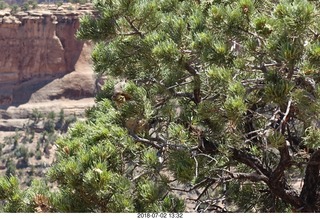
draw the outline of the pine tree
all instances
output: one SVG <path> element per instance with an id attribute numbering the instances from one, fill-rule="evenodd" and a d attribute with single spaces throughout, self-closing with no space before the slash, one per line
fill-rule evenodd
<path id="1" fill-rule="evenodd" d="M 81 39 L 95 41 L 95 46 L 92 57 L 96 74 L 108 76 L 102 91 L 97 95 L 97 106 L 87 111 L 88 121 L 79 122 L 69 131 L 67 136 L 57 141 L 58 149 L 57 163 L 50 170 L 48 178 L 58 183 L 59 192 L 46 196 L 52 212 L 125 212 L 184 211 L 183 202 L 175 196 L 175 190 L 190 192 L 199 190 L 195 210 L 201 212 L 320 212 L 319 146 L 320 132 L 318 123 L 320 90 L 318 68 L 320 64 L 319 19 L 320 4 L 316 1 L 300 0 L 224 0 L 201 1 L 187 0 L 96 0 L 95 5 L 97 12 L 94 16 L 83 16 L 78 34 Z M 293 186 L 297 179 L 303 179 L 302 189 Z M 0 189 L 4 188 L 0 180 Z"/>

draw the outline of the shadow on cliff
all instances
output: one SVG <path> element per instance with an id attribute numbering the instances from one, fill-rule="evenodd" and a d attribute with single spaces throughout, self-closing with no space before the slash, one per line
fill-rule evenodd
<path id="1" fill-rule="evenodd" d="M 85 98 L 94 98 L 96 91 L 96 80 L 93 73 L 92 69 L 88 65 L 88 63 L 83 63 L 82 65 L 78 66 L 77 70 L 67 74 L 63 75 L 57 75 L 53 77 L 45 77 L 33 79 L 22 83 L 20 85 L 1 87 L 0 90 L 0 98 L 2 98 L 2 105 L 0 105 L 0 110 L 6 110 L 10 107 L 17 107 L 17 108 L 21 105 L 28 104 L 32 105 L 34 103 L 49 102 L 53 100 L 79 100 Z M 7 100 L 7 105 L 6 102 L 6 98 Z"/>
<path id="2" fill-rule="evenodd" d="M 53 100 L 60 100 L 64 99 L 73 100 L 79 100 L 85 98 L 94 97 L 95 93 L 95 80 L 92 74 L 88 74 L 88 72 L 81 72 L 75 71 L 68 74 L 62 75 L 58 75 L 54 77 L 48 77 L 30 80 L 18 85 L 12 87 L 12 92 L 10 96 L 9 95 L 8 90 L 6 90 L 6 95 L 1 95 L 4 99 L 12 103 L 0 105 L 0 109 L 6 110 L 10 107 L 19 107 L 20 105 L 27 104 L 52 101 Z"/>
<path id="3" fill-rule="evenodd" d="M 65 63 L 73 64 L 65 67 L 69 70 L 69 73 L 59 74 L 53 74 L 41 77 L 37 76 L 18 84 L 5 84 L 0 85 L 0 110 L 6 110 L 10 107 L 19 107 L 20 105 L 32 103 L 47 102 L 53 100 L 61 99 L 78 100 L 90 97 L 94 97 L 96 90 L 96 82 L 91 64 L 91 59 L 92 45 L 84 43 L 71 54 L 69 54 L 69 61 Z"/>

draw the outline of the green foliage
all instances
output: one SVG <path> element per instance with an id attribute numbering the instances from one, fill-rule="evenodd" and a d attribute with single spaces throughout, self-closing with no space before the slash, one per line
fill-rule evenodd
<path id="1" fill-rule="evenodd" d="M 94 2 L 96 15 L 83 15 L 77 37 L 83 40 L 91 40 L 96 43 L 92 55 L 95 73 L 107 79 L 96 99 L 96 106 L 86 111 L 87 119 L 72 126 L 64 137 L 57 139 L 57 161 L 49 171 L 48 178 L 59 186 L 56 193 L 43 194 L 50 205 L 50 211 L 65 212 L 142 212 L 184 211 L 184 202 L 173 195 L 175 190 L 198 193 L 196 207 L 199 212 L 222 212 L 227 211 L 250 212 L 289 212 L 293 211 L 320 212 L 320 205 L 315 201 L 320 193 L 318 171 L 310 160 L 319 157 L 318 141 L 319 137 L 318 124 L 320 109 L 319 99 L 320 93 L 318 68 L 319 62 L 319 2 L 304 0 L 259 1 L 247 0 L 236 1 L 232 0 L 219 1 L 163 0 L 138 1 L 122 0 L 98 0 Z M 303 190 L 296 191 L 292 186 L 297 176 L 301 177 L 301 169 L 305 169 Z M 54 130 L 54 115 L 48 119 L 46 138 L 48 133 Z M 40 113 L 35 111 L 32 118 L 36 124 L 40 120 Z"/>
<path id="2" fill-rule="evenodd" d="M 311 126 L 312 127 L 308 127 L 305 131 L 306 132 L 304 138 L 303 136 L 304 144 L 305 144 L 307 148 L 314 149 L 318 149 L 320 145 L 320 133 L 319 129 Z"/>
<path id="3" fill-rule="evenodd" d="M 0 10 L 2 10 L 8 7 L 8 5 L 5 1 L 1 0 L 0 3 Z"/>
<path id="4" fill-rule="evenodd" d="M 256 200 L 261 198 L 260 196 L 259 198 L 259 193 L 256 193 L 256 187 L 260 188 L 258 187 L 264 188 L 260 185 L 257 185 L 249 183 L 233 182 L 228 185 L 228 187 L 227 192 L 229 201 L 239 208 L 239 211 L 244 212 L 248 211 L 252 211 L 252 206 L 256 206 Z"/>
<path id="5" fill-rule="evenodd" d="M 6 173 L 5 173 L 7 177 L 15 176 L 16 174 L 16 168 L 14 162 L 10 159 L 9 158 L 6 162 Z"/>
<path id="6" fill-rule="evenodd" d="M 55 125 L 55 129 L 61 129 L 63 126 L 65 122 L 65 116 L 64 111 L 62 108 L 59 113 L 58 121 L 57 121 Z"/>
<path id="7" fill-rule="evenodd" d="M 27 11 L 30 10 L 30 6 L 27 2 L 25 3 L 21 6 L 21 10 L 23 11 Z"/>
<path id="8" fill-rule="evenodd" d="M 88 122 L 77 122 L 69 131 L 66 137 L 58 139 L 57 144 L 58 162 L 53 166 L 49 172 L 49 176 L 50 180 L 58 182 L 60 191 L 55 208 L 59 212 L 131 212 L 136 211 L 136 203 L 141 200 L 134 200 L 131 193 L 141 187 L 140 181 L 129 181 L 138 176 L 133 167 L 137 161 L 135 155 L 144 152 L 142 160 L 147 167 L 145 171 L 155 170 L 158 165 L 158 160 L 154 152 L 146 150 L 141 146 L 134 144 L 131 138 L 126 135 L 126 131 L 120 127 L 112 120 L 115 109 L 106 100 L 102 102 L 88 113 Z M 158 187 L 150 187 L 145 195 L 150 195 L 154 198 L 146 198 L 145 204 L 150 206 L 143 211 L 161 211 L 161 207 L 160 195 L 151 195 L 160 193 L 164 195 L 166 190 L 164 187 L 159 191 Z M 82 202 L 80 205 L 75 205 L 77 200 Z M 96 114 L 101 116 L 96 118 Z M 83 194 L 87 194 L 84 198 Z"/>
<path id="9" fill-rule="evenodd" d="M 5 144 L 4 143 L 0 143 L 0 158 L 2 156 L 3 152 L 2 151 L 5 146 Z"/>
<path id="10" fill-rule="evenodd" d="M 172 151 L 169 155 L 169 170 L 171 170 L 174 174 L 177 179 L 178 180 L 182 182 L 187 182 L 192 180 L 193 178 L 194 166 L 194 162 L 193 160 L 187 152 L 183 151 Z"/>
<path id="11" fill-rule="evenodd" d="M 10 6 L 11 10 L 11 12 L 10 10 L 11 14 L 16 14 L 18 12 L 19 8 L 20 7 L 16 4 L 14 4 Z"/>
<path id="12" fill-rule="evenodd" d="M 88 3 L 86 2 L 91 2 L 91 0 L 87 1 L 89 0 L 68 0 L 68 2 L 76 3 L 83 4 Z"/>
<path id="13" fill-rule="evenodd" d="M 27 148 L 24 146 L 20 146 L 16 151 L 15 149 L 15 154 L 17 158 L 24 157 L 22 158 L 27 158 L 28 156 L 28 148 Z"/>
<path id="14" fill-rule="evenodd" d="M 146 167 L 147 168 L 157 168 L 159 165 L 159 163 L 157 155 L 157 151 L 153 149 L 148 149 L 143 152 L 141 160 L 142 162 Z"/>
<path id="15" fill-rule="evenodd" d="M 286 139 L 285 138 L 282 134 L 278 132 L 276 132 L 272 133 L 272 134 L 268 136 L 268 141 L 269 141 L 271 146 L 275 148 L 283 147 L 286 143 Z"/>
<path id="16" fill-rule="evenodd" d="M 45 196 L 48 195 L 49 187 L 45 183 L 41 181 L 33 180 L 28 190 L 24 191 L 20 190 L 19 185 L 19 181 L 14 177 L 4 177 L 0 179 L 0 199 L 9 201 L 5 205 L 1 206 L 1 211 L 4 212 L 48 212 L 52 210 L 50 204 L 55 200 L 50 196 Z"/>
<path id="17" fill-rule="evenodd" d="M 36 0 L 29 0 L 28 3 L 31 7 L 32 9 L 36 9 L 38 6 L 38 1 Z"/>
<path id="18" fill-rule="evenodd" d="M 19 186 L 19 182 L 17 179 L 17 178 L 10 176 L 11 177 L 6 177 L 0 178 L 0 199 L 3 200 L 8 200 L 8 204 L 1 210 L 6 211 L 13 212 L 17 212 L 21 211 L 22 205 L 23 205 L 23 201 L 20 194 Z"/>
<path id="19" fill-rule="evenodd" d="M 55 3 L 57 7 L 61 7 L 59 6 L 63 5 L 63 1 L 56 1 Z"/>
<path id="20" fill-rule="evenodd" d="M 183 201 L 175 196 L 169 195 L 168 197 L 167 195 L 163 201 L 163 207 L 162 211 L 165 212 L 181 212 L 185 209 L 185 205 Z"/>
<path id="21" fill-rule="evenodd" d="M 35 154 L 35 158 L 38 160 L 41 160 L 42 155 L 40 150 L 36 150 Z"/>
<path id="22" fill-rule="evenodd" d="M 31 115 L 30 114 L 30 119 L 34 121 L 35 125 L 36 124 L 43 118 L 43 113 L 42 113 L 37 109 L 33 109 Z"/>

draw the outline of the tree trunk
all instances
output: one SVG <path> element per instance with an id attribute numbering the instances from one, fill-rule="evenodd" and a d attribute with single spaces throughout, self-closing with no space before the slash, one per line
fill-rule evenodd
<path id="1" fill-rule="evenodd" d="M 320 179 L 319 175 L 320 167 L 320 150 L 318 150 L 313 153 L 307 166 L 305 175 L 304 184 L 301 192 L 300 197 L 304 203 L 304 208 L 300 211 L 305 212 L 320 212 L 320 184 L 319 179 Z"/>

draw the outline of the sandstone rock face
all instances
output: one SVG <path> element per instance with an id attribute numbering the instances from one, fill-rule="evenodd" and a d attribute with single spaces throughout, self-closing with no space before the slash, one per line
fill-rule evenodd
<path id="1" fill-rule="evenodd" d="M 72 13 L 68 14 L 62 13 L 53 13 L 49 12 L 40 14 L 31 12 L 27 15 L 21 14 L 15 17 L 11 16 L 6 16 L 0 17 L 0 83 L 7 82 L 21 82 L 32 78 L 57 74 L 64 74 L 74 70 L 74 66 L 82 50 L 83 42 L 76 40 L 74 36 L 79 24 L 78 14 Z"/>
<path id="2" fill-rule="evenodd" d="M 7 106 L 19 102 L 19 98 L 15 92 L 21 90 L 20 87 L 25 83 L 31 80 L 38 81 L 34 84 L 40 84 L 44 81 L 48 81 L 48 79 L 61 77 L 75 70 L 75 66 L 83 52 L 84 42 L 75 39 L 75 34 L 79 26 L 79 17 L 89 11 L 45 10 L 37 11 L 19 12 L 13 16 L 8 11 L 0 11 L 0 106 Z"/>

